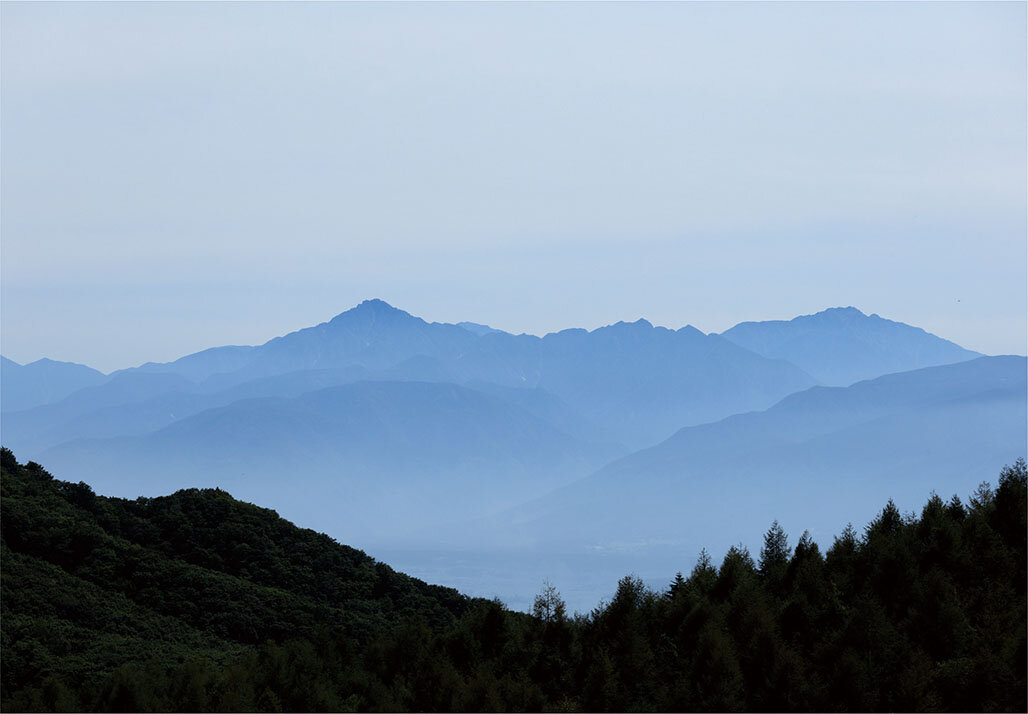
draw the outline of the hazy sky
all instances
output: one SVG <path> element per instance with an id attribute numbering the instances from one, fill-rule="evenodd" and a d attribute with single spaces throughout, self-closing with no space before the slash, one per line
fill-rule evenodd
<path id="1" fill-rule="evenodd" d="M 1025 3 L 625 4 L 1 3 L 2 12 L 2 346 L 3 354 L 22 363 L 44 356 L 110 369 L 169 359 L 216 344 L 251 344 L 326 319 L 368 297 L 378 297 L 432 321 L 471 320 L 533 333 L 646 317 L 656 324 L 721 332 L 740 320 L 784 318 L 845 304 L 914 324 L 986 353 L 1025 353 L 1028 292 Z"/>

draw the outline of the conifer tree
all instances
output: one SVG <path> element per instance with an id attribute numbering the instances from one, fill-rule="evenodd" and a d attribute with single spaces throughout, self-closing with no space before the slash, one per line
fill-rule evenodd
<path id="1" fill-rule="evenodd" d="M 790 555 L 788 545 L 787 536 L 777 520 L 775 520 L 765 535 L 763 547 L 760 552 L 759 567 L 762 574 L 766 576 L 782 567 L 788 562 Z"/>

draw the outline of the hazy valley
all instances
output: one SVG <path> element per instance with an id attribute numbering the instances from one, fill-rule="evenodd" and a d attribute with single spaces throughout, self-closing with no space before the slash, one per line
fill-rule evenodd
<path id="1" fill-rule="evenodd" d="M 23 366 L 3 361 L 3 441 L 17 454 L 114 497 L 158 496 L 186 487 L 219 487 L 382 558 L 417 576 L 525 608 L 545 577 L 561 586 L 574 609 L 589 610 L 627 569 L 653 579 L 705 546 L 717 555 L 741 539 L 752 548 L 771 521 L 808 529 L 824 546 L 843 523 L 867 521 L 885 497 L 912 509 L 929 489 L 961 494 L 1025 453 L 1026 413 L 1025 358 L 983 357 L 920 329 L 844 307 L 785 321 L 740 324 L 720 335 L 654 326 L 645 320 L 536 336 L 511 334 L 481 325 L 429 323 L 379 300 L 369 300 L 327 322 L 250 347 L 215 347 L 165 364 L 150 363 L 104 375 L 80 365 L 43 361 Z"/>

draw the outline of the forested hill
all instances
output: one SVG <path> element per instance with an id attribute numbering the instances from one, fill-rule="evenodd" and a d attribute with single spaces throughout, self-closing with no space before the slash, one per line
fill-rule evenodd
<path id="1" fill-rule="evenodd" d="M 96 496 L 88 485 L 58 481 L 37 464 L 19 465 L 10 450 L 2 449 L 2 490 L 2 702 L 47 672 L 71 687 L 89 689 L 122 664 L 169 666 L 199 658 L 225 663 L 254 644 L 291 638 L 313 638 L 319 631 L 337 631 L 360 643 L 393 624 L 419 619 L 436 627 L 449 626 L 473 604 L 455 590 L 427 584 L 392 570 L 357 550 L 283 520 L 274 511 L 237 501 L 224 491 L 189 489 L 165 497 L 128 500 Z"/>
<path id="2" fill-rule="evenodd" d="M 506 710 L 591 711 L 1026 711 L 1026 470 L 1024 460 L 1002 470 L 995 490 L 983 483 L 966 503 L 932 495 L 919 515 L 900 513 L 891 501 L 860 534 L 846 527 L 825 554 L 805 533 L 792 548 L 786 534 L 773 523 L 756 560 L 742 547 L 730 549 L 719 566 L 703 555 L 687 577 L 676 576 L 663 592 L 654 592 L 633 576 L 621 579 L 610 601 L 585 616 L 569 616 L 555 588 L 544 588 L 531 616 L 509 611 L 496 601 L 472 600 L 394 572 L 365 555 L 215 490 L 185 490 L 167 497 L 129 501 L 96 496 L 86 485 L 57 481 L 37 464 L 22 465 L 2 450 L 2 662 L 0 706 L 4 711 L 393 711 Z"/>

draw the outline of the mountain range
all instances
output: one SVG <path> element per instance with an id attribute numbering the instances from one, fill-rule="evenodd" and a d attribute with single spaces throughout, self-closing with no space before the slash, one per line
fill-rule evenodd
<path id="1" fill-rule="evenodd" d="M 532 497 L 590 473 L 621 450 L 576 439 L 511 401 L 453 384 L 421 382 L 363 381 L 308 392 L 295 397 L 264 397 L 245 399 L 189 416 L 153 433 L 138 436 L 75 440 L 48 450 L 40 457 L 45 463 L 70 471 L 111 495 L 159 492 L 171 488 L 220 486 L 276 505 L 277 510 L 361 544 L 396 531 L 398 524 L 408 527 L 460 518 L 469 512 L 483 513 Z"/>
<path id="2" fill-rule="evenodd" d="M 775 519 L 793 535 L 808 529 L 814 541 L 830 547 L 841 523 L 862 523 L 872 518 L 882 499 L 892 499 L 903 511 L 918 507 L 922 494 L 936 488 L 945 499 L 957 494 L 963 500 L 998 467 L 1023 457 L 1028 449 L 1028 394 L 1025 357 L 984 357 L 961 363 L 887 375 L 845 387 L 815 387 L 789 396 L 769 408 L 683 429 L 662 443 L 618 458 L 589 476 L 502 512 L 405 534 L 384 543 L 375 551 L 402 569 L 431 582 L 445 582 L 486 598 L 502 593 L 518 604 L 527 603 L 543 578 L 562 583 L 572 607 L 587 607 L 603 594 L 603 583 L 629 570 L 655 586 L 675 561 L 695 559 L 704 546 L 717 557 L 733 544 L 756 552 L 764 533 Z"/>
<path id="3" fill-rule="evenodd" d="M 830 310 L 784 323 L 743 323 L 720 335 L 705 335 L 691 326 L 671 330 L 645 322 L 619 323 L 591 331 L 572 329 L 539 337 L 506 333 L 484 325 L 428 323 L 379 300 L 369 300 L 323 324 L 293 332 L 258 346 L 215 347 L 166 363 L 151 363 L 105 376 L 84 366 L 43 360 L 23 367 L 5 359 L 2 383 L 5 441 L 30 456 L 73 438 L 125 436 L 154 430 L 197 412 L 252 396 L 295 396 L 305 391 L 367 379 L 450 382 L 470 387 L 485 385 L 544 390 L 562 401 L 597 428 L 596 435 L 633 449 L 653 445 L 682 427 L 720 419 L 731 414 L 766 407 L 790 393 L 819 383 L 811 374 L 832 376 L 836 357 L 826 345 L 845 344 L 845 360 L 878 367 L 870 376 L 969 359 L 978 355 L 915 328 L 864 314 L 851 308 Z M 775 334 L 793 337 L 759 341 L 752 337 L 768 326 Z M 799 343 L 818 346 L 813 350 L 793 349 Z"/>
<path id="4" fill-rule="evenodd" d="M 830 537 L 840 522 L 865 520 L 883 497 L 911 505 L 930 488 L 945 489 L 945 496 L 969 491 L 968 477 L 985 481 L 997 463 L 1012 463 L 1024 454 L 1028 422 L 1027 362 L 1024 357 L 983 357 L 967 362 L 888 375 L 846 387 L 817 387 L 791 395 L 767 410 L 732 416 L 714 423 L 684 428 L 660 445 L 619 458 L 588 477 L 489 521 L 498 541 L 551 547 L 557 544 L 590 548 L 629 547 L 653 542 L 695 545 L 702 534 L 702 543 L 728 548 L 726 538 L 737 537 L 739 521 L 762 533 L 774 518 L 789 529 L 801 509 L 814 536 Z M 731 511 L 738 522 L 725 524 L 722 513 Z M 481 531 L 470 542 L 484 542 Z"/>
<path id="5" fill-rule="evenodd" d="M 25 366 L 3 361 L 3 445 L 109 494 L 135 498 L 192 486 L 229 488 L 242 497 L 271 505 L 294 521 L 366 547 L 435 549 L 436 575 L 399 556 L 391 559 L 412 573 L 441 582 L 452 580 L 454 561 L 439 551 L 507 548 L 520 553 L 527 593 L 535 591 L 545 548 L 558 548 L 566 572 L 577 573 L 584 553 L 649 553 L 692 548 L 695 543 L 727 547 L 716 534 L 730 532 L 712 507 L 728 499 L 757 533 L 773 518 L 789 519 L 791 504 L 845 493 L 844 508 L 824 512 L 824 523 L 866 519 L 887 486 L 899 501 L 926 488 L 904 470 L 916 458 L 932 475 L 931 485 L 967 492 L 967 474 L 988 475 L 1025 452 L 1024 358 L 986 358 L 915 327 L 840 307 L 786 321 L 742 323 L 719 335 L 657 326 L 643 320 L 537 336 L 505 332 L 479 323 L 430 323 L 378 300 L 368 300 L 326 322 L 252 346 L 215 347 L 166 363 L 150 363 L 104 375 L 83 366 L 44 360 Z"/>

